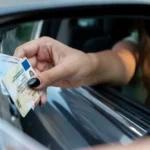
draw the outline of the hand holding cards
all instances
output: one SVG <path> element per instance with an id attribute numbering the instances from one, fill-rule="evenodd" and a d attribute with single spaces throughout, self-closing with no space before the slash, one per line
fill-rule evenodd
<path id="1" fill-rule="evenodd" d="M 28 80 L 32 78 L 33 75 L 35 75 L 35 72 L 30 64 L 26 58 L 25 58 L 13 67 L 2 79 L 3 82 L 8 92 L 18 109 L 22 116 L 25 117 L 30 110 L 30 109 L 34 107 L 35 102 L 39 99 L 42 93 L 41 91 L 37 91 L 30 89 L 29 89 L 27 84 Z"/>

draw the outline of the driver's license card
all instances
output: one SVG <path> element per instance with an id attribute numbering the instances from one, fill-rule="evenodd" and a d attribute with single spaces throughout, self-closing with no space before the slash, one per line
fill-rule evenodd
<path id="1" fill-rule="evenodd" d="M 37 91 L 30 89 L 29 89 L 27 84 L 28 80 L 32 78 L 33 75 L 35 75 L 35 72 L 27 59 L 26 58 L 12 68 L 2 79 L 3 82 L 8 92 L 18 109 L 22 116 L 25 117 L 30 110 L 30 109 L 34 107 L 35 102 L 39 99 L 42 93 L 41 91 Z"/>

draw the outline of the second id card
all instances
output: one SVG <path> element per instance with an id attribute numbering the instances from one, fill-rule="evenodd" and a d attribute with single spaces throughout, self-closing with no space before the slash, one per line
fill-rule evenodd
<path id="1" fill-rule="evenodd" d="M 21 58 L 17 58 L 12 56 L 10 56 L 3 54 L 0 53 L 0 82 L 2 93 L 5 95 L 9 95 L 9 94 L 6 89 L 2 82 L 1 81 L 2 77 L 6 75 L 8 71 L 12 68 L 22 60 Z"/>
<path id="2" fill-rule="evenodd" d="M 28 88 L 28 87 L 27 83 L 29 79 L 31 79 L 32 76 L 35 75 L 35 72 L 30 64 L 26 58 L 19 63 L 13 67 L 11 71 L 10 71 L 4 76 L 2 80 L 4 84 L 7 89 L 7 90 L 11 97 L 18 109 L 22 116 L 25 117 L 30 110 L 30 109 L 34 107 L 35 102 L 38 100 L 41 95 L 41 91 L 36 91 Z"/>

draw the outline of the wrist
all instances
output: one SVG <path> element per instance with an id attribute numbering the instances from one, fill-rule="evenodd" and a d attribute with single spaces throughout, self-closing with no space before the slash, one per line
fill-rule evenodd
<path id="1" fill-rule="evenodd" d="M 98 84 L 107 83 L 111 83 L 112 79 L 115 80 L 113 76 L 113 73 L 111 72 L 112 64 L 110 60 L 110 63 L 108 60 L 110 59 L 111 60 L 111 57 L 109 56 L 112 56 L 111 51 L 108 50 L 106 51 L 95 53 L 89 53 L 88 55 L 91 61 L 92 66 L 91 64 L 92 69 L 90 77 L 91 81 L 90 79 L 89 85 L 94 85 L 100 83 Z"/>
<path id="2" fill-rule="evenodd" d="M 86 80 L 86 83 L 84 84 L 88 85 L 92 85 L 97 83 L 96 79 L 97 81 L 96 75 L 97 77 L 98 67 L 98 59 L 96 53 L 87 53 L 87 55 L 90 61 L 90 65 L 88 66 L 89 68 L 88 67 L 89 71 L 89 74 Z"/>

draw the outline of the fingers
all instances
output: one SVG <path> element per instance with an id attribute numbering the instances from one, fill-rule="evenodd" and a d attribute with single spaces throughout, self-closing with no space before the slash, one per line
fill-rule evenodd
<path id="1" fill-rule="evenodd" d="M 37 74 L 35 77 L 28 81 L 28 86 L 31 88 L 38 89 L 38 90 L 42 89 L 46 89 L 47 87 L 51 85 L 55 82 L 57 82 L 57 81 L 62 79 L 70 75 L 69 71 L 65 71 L 63 65 L 59 65 L 54 67 L 53 68 L 43 72 Z"/>
<path id="2" fill-rule="evenodd" d="M 40 48 L 41 47 L 45 45 L 45 43 L 49 43 L 50 44 L 52 40 L 50 38 L 46 37 L 42 37 L 42 38 L 37 39 L 26 43 L 18 47 L 15 51 L 14 56 L 16 57 L 23 58 L 25 57 L 30 58 L 36 55 Z"/>
<path id="3" fill-rule="evenodd" d="M 20 46 L 16 49 L 14 55 L 15 57 L 24 58 L 25 57 L 29 58 L 35 55 L 36 55 L 37 52 L 39 48 L 38 40 L 32 40 L 34 41 L 27 42 L 27 43 Z"/>
<path id="4" fill-rule="evenodd" d="M 41 106 L 45 104 L 47 99 L 46 90 L 44 90 L 43 93 L 37 101 L 36 100 L 35 106 L 41 105 L 39 106 Z M 35 69 L 35 72 L 38 74 L 41 72 L 37 69 Z"/>
<path id="5" fill-rule="evenodd" d="M 45 90 L 41 96 L 41 105 L 42 105 L 46 104 L 47 98 L 46 92 Z"/>
<path id="6" fill-rule="evenodd" d="M 52 68 L 52 67 L 51 63 L 48 63 L 44 61 L 40 61 L 38 62 L 37 60 L 36 68 L 41 72 L 42 72 L 51 68 Z"/>
<path id="7" fill-rule="evenodd" d="M 49 64 L 44 62 L 41 61 L 44 60 L 47 58 L 50 62 L 49 57 L 50 57 L 47 52 L 47 48 L 51 49 L 50 38 L 46 37 L 44 37 L 42 38 L 28 42 L 27 43 L 20 46 L 15 50 L 14 56 L 17 57 L 22 58 L 27 57 L 30 62 L 32 66 L 35 70 L 38 74 L 40 69 L 41 72 L 42 71 L 49 69 Z M 40 98 L 39 99 L 35 104 L 35 106 L 39 105 L 39 102 L 42 106 L 43 105 L 46 103 L 47 96 L 46 95 L 45 89 L 44 91 Z M 40 49 L 39 56 L 37 58 L 38 52 Z M 38 60 L 42 60 L 40 61 L 42 62 L 38 62 Z M 48 44 L 46 46 L 46 43 L 50 43 Z M 40 47 L 42 50 L 41 52 Z M 36 67 L 38 70 L 35 69 Z"/>
<path id="8" fill-rule="evenodd" d="M 41 97 L 36 101 L 37 102 L 33 105 L 35 105 L 35 107 L 39 105 Z"/>
<path id="9" fill-rule="evenodd" d="M 45 104 L 46 104 L 47 98 L 46 91 L 43 92 L 43 93 L 37 101 L 36 100 L 35 106 L 41 105 L 39 106 L 41 106 Z"/>
<path id="10" fill-rule="evenodd" d="M 35 68 L 37 63 L 37 61 L 36 56 L 34 56 L 28 59 L 32 67 Z"/>

